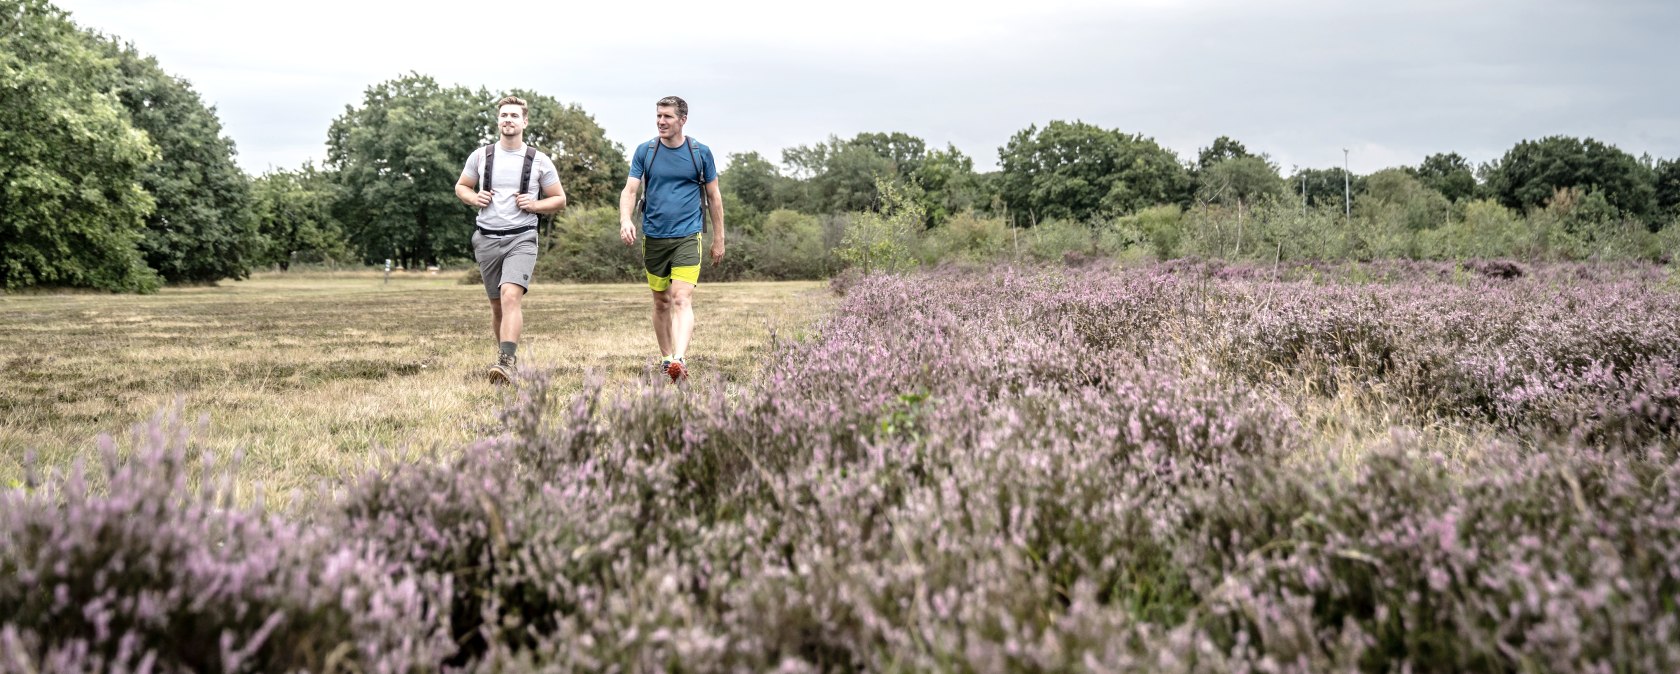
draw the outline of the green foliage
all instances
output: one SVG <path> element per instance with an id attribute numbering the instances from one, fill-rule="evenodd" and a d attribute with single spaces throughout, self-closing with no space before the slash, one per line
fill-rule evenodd
<path id="1" fill-rule="evenodd" d="M 725 201 L 731 209 L 732 214 L 740 208 L 765 213 L 786 207 L 790 193 L 787 185 L 793 181 L 780 174 L 776 167 L 756 152 L 733 153 L 728 156 L 728 166 L 720 176 L 720 190 L 725 191 Z"/>
<path id="2" fill-rule="evenodd" d="M 1043 261 L 1068 261 L 1077 259 L 1093 252 L 1094 240 L 1092 230 L 1083 223 L 1067 220 L 1049 220 L 1029 229 L 1025 229 L 1020 232 L 1022 249 L 1033 259 Z"/>
<path id="3" fill-rule="evenodd" d="M 361 108 L 347 106 L 345 113 L 333 121 L 329 130 L 327 168 L 340 176 L 345 191 L 337 214 L 363 259 L 370 262 L 391 257 L 410 267 L 469 254 L 471 213 L 454 195 L 453 188 L 468 157 L 478 148 L 490 142 L 493 98 L 484 90 L 474 91 L 461 87 L 443 88 L 433 78 L 414 73 L 367 88 Z"/>
<path id="4" fill-rule="evenodd" d="M 1472 197 L 1477 187 L 1472 166 L 1467 159 L 1456 153 L 1439 153 L 1428 156 L 1416 169 L 1406 169 L 1424 185 L 1437 191 L 1451 201 L 1455 202 Z"/>
<path id="5" fill-rule="evenodd" d="M 1334 207 L 1342 210 L 1345 206 L 1345 199 L 1359 195 L 1364 189 L 1364 177 L 1352 174 L 1339 167 L 1326 169 L 1301 169 L 1288 180 L 1288 192 L 1299 207 L 1299 200 L 1304 188 L 1307 204 L 1311 207 Z"/>
<path id="6" fill-rule="evenodd" d="M 1107 229 L 1117 233 L 1112 235 L 1118 237 L 1122 232 L 1132 240 L 1147 244 L 1151 253 L 1158 259 L 1170 259 L 1177 255 L 1183 227 L 1183 211 L 1176 205 L 1164 205 L 1142 210 L 1134 214 L 1113 220 Z M 1110 243 L 1105 243 L 1100 246 L 1105 252 L 1116 253 L 1123 249 Z"/>
<path id="7" fill-rule="evenodd" d="M 881 272 L 896 273 L 905 271 L 914 266 L 915 260 L 912 252 L 917 232 L 921 231 L 925 215 L 920 205 L 910 198 L 903 188 L 883 179 L 876 182 L 876 189 L 881 197 L 879 211 L 857 213 L 852 216 L 836 254 L 843 262 L 865 274 Z"/>
<path id="8" fill-rule="evenodd" d="M 566 209 L 555 218 L 553 230 L 537 259 L 533 277 L 541 281 L 604 282 L 624 282 L 645 279 L 640 246 L 625 246 L 618 237 L 619 217 L 617 208 L 611 205 L 585 209 Z M 471 274 L 471 283 L 479 283 L 476 267 Z"/>
<path id="9" fill-rule="evenodd" d="M 1051 219 L 1089 220 L 1100 216 L 1124 214 L 1159 204 L 1177 202 L 1190 190 L 1190 176 L 1172 153 L 1144 136 L 1125 134 L 1081 122 L 1053 121 L 1040 131 L 1036 125 L 1016 133 L 1000 151 L 1002 171 L 1000 193 L 1017 222 Z"/>
<path id="10" fill-rule="evenodd" d="M 1680 160 L 1664 160 L 1656 164 L 1654 171 L 1654 197 L 1659 217 L 1651 221 L 1659 228 L 1666 220 L 1680 215 Z"/>
<path id="11" fill-rule="evenodd" d="M 568 207 L 579 206 L 617 205 L 620 193 L 628 175 L 628 158 L 622 146 L 608 139 L 599 124 L 577 104 L 563 104 L 552 97 L 528 90 L 515 90 L 509 93 L 522 98 L 528 103 L 530 124 L 525 133 L 526 142 L 544 152 L 553 160 L 568 199 Z"/>
<path id="12" fill-rule="evenodd" d="M 1655 178 L 1650 169 L 1622 150 L 1590 138 L 1584 139 L 1562 136 L 1551 136 L 1535 141 L 1521 141 L 1498 160 L 1483 168 L 1490 194 L 1509 207 L 1521 209 L 1545 206 L 1558 190 L 1569 188 L 1602 193 L 1609 204 L 1622 212 L 1635 217 L 1650 218 L 1656 214 Z"/>
<path id="13" fill-rule="evenodd" d="M 784 209 L 779 209 L 769 213 L 758 226 L 745 230 L 731 229 L 729 235 L 729 253 L 722 265 L 739 269 L 739 276 L 745 278 L 775 280 L 815 279 L 825 278 L 838 268 L 838 263 L 830 253 L 825 241 L 824 227 L 818 217 Z"/>
<path id="14" fill-rule="evenodd" d="M 147 264 L 169 282 L 207 282 L 247 276 L 266 247 L 252 213 L 250 178 L 236 165 L 234 141 L 221 134 L 221 126 L 214 109 L 207 107 L 188 83 L 165 72 L 153 57 L 140 54 L 134 47 L 111 40 L 99 40 L 107 55 L 116 61 L 120 77 L 115 91 L 134 125 L 147 134 L 160 150 L 157 160 L 148 164 L 140 177 L 143 187 L 155 198 L 156 208 L 146 219 L 146 233 L 139 246 Z"/>
<path id="15" fill-rule="evenodd" d="M 1013 248 L 1016 232 L 1000 217 L 986 217 L 969 210 L 948 219 L 939 226 L 928 230 L 922 240 L 920 257 L 924 264 L 936 264 L 943 261 L 986 262 L 1008 256 Z"/>
<path id="16" fill-rule="evenodd" d="M 1281 197 L 1284 191 L 1284 185 L 1277 173 L 1276 167 L 1259 156 L 1240 156 L 1234 158 L 1219 160 L 1203 169 L 1200 173 L 1197 198 L 1204 203 L 1235 204 L 1251 204 L 1260 199 Z"/>
<path id="17" fill-rule="evenodd" d="M 954 215 L 974 208 L 980 204 L 982 193 L 979 179 L 973 170 L 973 160 L 952 145 L 948 145 L 945 150 L 934 150 L 926 154 L 910 174 L 910 182 L 917 187 L 920 193 L 919 201 L 927 215 L 927 226 L 936 227 L 946 222 Z"/>
<path id="18" fill-rule="evenodd" d="M 257 259 L 257 265 L 276 265 L 285 271 L 293 262 L 314 263 L 348 260 L 352 253 L 342 226 L 333 215 L 333 205 L 338 201 L 340 190 L 334 176 L 319 170 L 310 162 L 297 169 L 272 171 L 256 179 L 253 184 L 253 198 L 256 223 L 266 245 Z"/>
<path id="19" fill-rule="evenodd" d="M 868 210 L 874 207 L 879 198 L 876 186 L 881 179 L 897 182 L 918 163 L 924 150 L 922 140 L 901 133 L 885 134 L 864 133 L 851 140 L 842 140 L 835 136 L 813 146 L 799 146 L 783 150 L 783 159 L 795 175 L 806 180 L 799 209 L 806 212 L 852 212 Z"/>
<path id="20" fill-rule="evenodd" d="M 139 183 L 148 163 L 157 157 L 157 149 L 132 122 L 113 92 L 120 79 L 114 59 L 69 20 L 68 15 L 42 0 L 0 0 L 0 157 L 6 158 L 0 169 L 0 288 L 13 289 L 35 286 L 73 286 L 115 291 L 150 291 L 159 287 L 159 277 L 144 263 L 136 247 L 155 203 Z"/>
<path id="21" fill-rule="evenodd" d="M 1451 205 L 1441 193 L 1425 185 L 1403 169 L 1388 169 L 1371 174 L 1365 180 L 1365 192 L 1355 200 L 1355 212 L 1366 218 L 1395 221 L 1405 228 L 1414 231 L 1429 229 L 1446 224 L 1451 212 Z"/>
<path id="22" fill-rule="evenodd" d="M 1481 259 L 1511 256 L 1518 250 L 1526 247 L 1529 236 L 1525 223 L 1516 213 L 1494 200 L 1484 199 L 1464 203 L 1462 216 L 1444 226 L 1421 233 L 1422 251 L 1426 257 L 1441 259 Z"/>
<path id="23" fill-rule="evenodd" d="M 1199 149 L 1196 164 L 1196 169 L 1198 173 L 1205 171 L 1214 165 L 1224 161 L 1253 156 L 1242 143 L 1227 136 L 1222 135 L 1215 139 L 1210 147 Z"/>

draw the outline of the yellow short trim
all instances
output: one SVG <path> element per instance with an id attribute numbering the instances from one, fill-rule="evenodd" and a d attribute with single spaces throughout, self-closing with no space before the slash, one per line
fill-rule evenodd
<path id="1" fill-rule="evenodd" d="M 701 265 L 694 265 L 690 266 L 672 266 L 671 275 L 667 277 L 657 276 L 651 272 L 647 272 L 648 284 L 651 290 L 655 292 L 663 292 L 667 290 L 673 280 L 680 280 L 697 287 L 701 269 Z M 703 235 L 697 235 L 695 241 L 701 255 L 705 254 L 702 243 Z"/>

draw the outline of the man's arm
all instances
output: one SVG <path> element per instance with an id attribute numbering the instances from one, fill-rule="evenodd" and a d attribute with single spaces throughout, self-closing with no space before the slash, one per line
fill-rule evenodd
<path id="1" fill-rule="evenodd" d="M 715 264 L 721 261 L 724 256 L 725 248 L 725 236 L 724 213 L 719 182 L 715 179 L 706 184 L 707 198 L 713 227 L 711 252 L 712 262 Z"/>
<path id="2" fill-rule="evenodd" d="M 621 219 L 620 238 L 627 245 L 634 245 L 637 230 L 632 220 L 632 211 L 635 205 L 636 196 L 641 180 L 632 176 L 627 181 L 620 198 L 620 213 Z"/>
<path id="3" fill-rule="evenodd" d="M 489 205 L 492 195 L 492 191 L 477 191 L 477 179 L 469 176 L 462 176 L 458 181 L 455 187 L 455 193 L 458 199 L 467 205 L 476 208 L 483 208 Z"/>

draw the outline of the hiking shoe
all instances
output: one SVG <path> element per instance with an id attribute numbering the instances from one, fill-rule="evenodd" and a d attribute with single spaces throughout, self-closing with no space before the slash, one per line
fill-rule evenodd
<path id="1" fill-rule="evenodd" d="M 669 362 L 666 367 L 666 373 L 670 378 L 672 382 L 677 382 L 688 377 L 684 359 L 678 358 Z"/>
<path id="2" fill-rule="evenodd" d="M 516 372 L 514 368 L 515 358 L 508 356 L 500 356 L 497 363 L 489 368 L 488 374 L 492 383 L 499 384 L 510 384 L 514 381 Z"/>

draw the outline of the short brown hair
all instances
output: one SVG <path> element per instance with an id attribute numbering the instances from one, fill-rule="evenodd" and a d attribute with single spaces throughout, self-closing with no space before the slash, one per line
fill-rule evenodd
<path id="1" fill-rule="evenodd" d="M 667 96 L 660 99 L 656 104 L 656 108 L 663 107 L 676 107 L 678 118 L 685 118 L 688 114 L 688 105 L 684 99 L 676 96 Z"/>
<path id="2" fill-rule="evenodd" d="M 528 118 L 529 114 L 527 104 L 525 100 L 516 96 L 509 95 L 504 97 L 496 104 L 495 108 L 498 112 L 501 107 L 508 105 L 517 105 L 521 107 L 522 111 L 522 116 Z"/>

